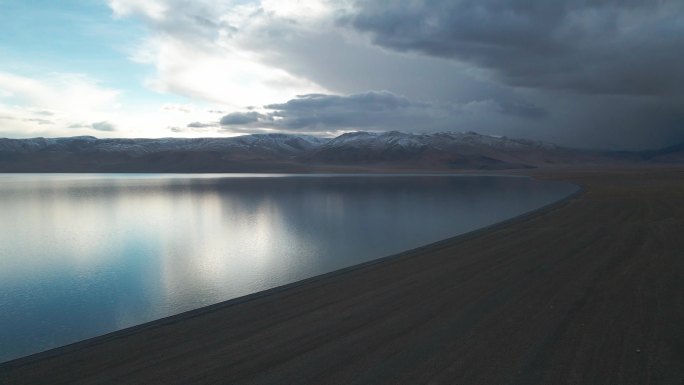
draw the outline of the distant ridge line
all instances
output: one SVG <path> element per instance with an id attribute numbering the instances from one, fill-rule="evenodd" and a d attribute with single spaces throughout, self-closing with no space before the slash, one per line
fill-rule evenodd
<path id="1" fill-rule="evenodd" d="M 17 139 L 0 138 L 0 172 L 296 172 L 390 170 L 500 170 L 566 166 L 617 166 L 647 163 L 684 163 L 684 144 L 653 151 L 609 151 L 574 149 L 545 142 L 484 135 L 472 132 L 447 132 L 416 134 L 395 131 L 383 132 L 371 132 L 357 131 L 343 134 L 333 138 L 281 133 L 254 134 L 234 137 L 179 138 L 113 138 L 99 139 L 93 136 Z"/>

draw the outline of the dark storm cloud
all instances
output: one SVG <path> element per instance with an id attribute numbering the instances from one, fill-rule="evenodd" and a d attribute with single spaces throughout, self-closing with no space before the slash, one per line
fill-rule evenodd
<path id="1" fill-rule="evenodd" d="M 540 96 L 549 98 L 549 103 L 555 106 L 553 119 L 544 123 L 544 129 L 548 128 L 552 135 L 551 140 L 574 146 L 618 149 L 639 149 L 664 147 L 684 141 L 684 111 L 682 102 L 676 98 L 652 97 L 639 97 L 619 95 L 598 96 L 592 95 L 576 95 L 545 93 Z"/>
<path id="2" fill-rule="evenodd" d="M 155 29 L 204 52 L 220 52 L 225 46 L 256 53 L 262 63 L 316 84 L 333 95 L 314 94 L 235 113 L 213 110 L 222 119 L 219 129 L 237 132 L 282 131 L 317 133 L 350 129 L 422 131 L 468 131 L 544 140 L 570 146 L 621 149 L 654 148 L 684 141 L 684 25 L 684 0 L 360 0 L 350 7 L 341 6 L 327 19 L 310 24 L 305 20 L 286 20 L 276 14 L 257 10 L 233 26 L 224 21 L 233 7 L 221 2 L 183 3 L 182 12 L 170 12 L 162 21 L 148 20 Z M 218 129 L 214 127 L 184 127 L 186 131 Z M 388 95 L 376 95 L 367 90 L 389 90 Z"/>
<path id="3" fill-rule="evenodd" d="M 682 19 L 684 4 L 681 0 L 586 0 L 582 1 L 570 0 L 538 1 L 534 0 L 426 0 L 422 1 L 383 1 L 357 2 L 356 12 L 343 19 L 356 29 L 370 34 L 375 44 L 397 51 L 411 51 L 433 56 L 461 60 L 493 71 L 497 78 L 510 85 L 546 89 L 563 89 L 592 94 L 660 95 L 681 94 L 684 87 L 684 25 Z"/>
<path id="4" fill-rule="evenodd" d="M 319 94 L 313 94 L 301 95 L 297 98 L 281 104 L 272 104 L 264 107 L 268 109 L 287 111 L 308 111 L 335 110 L 339 109 L 343 110 L 366 111 L 380 111 L 395 110 L 408 107 L 412 104 L 407 98 L 390 93 L 386 91 L 371 91 L 364 93 L 346 96 Z"/>
<path id="5" fill-rule="evenodd" d="M 545 115 L 546 111 L 529 103 L 516 102 L 510 103 L 489 100 L 475 103 L 455 104 L 433 103 L 410 100 L 405 97 L 386 91 L 369 91 L 363 93 L 348 95 L 310 94 L 302 95 L 283 103 L 265 105 L 263 114 L 255 111 L 229 114 L 221 118 L 221 125 L 226 129 L 268 128 L 285 131 L 328 132 L 340 130 L 359 129 L 374 130 L 396 129 L 416 132 L 452 130 L 456 124 L 462 130 L 472 128 L 471 120 L 473 116 L 485 115 L 491 117 L 514 116 L 523 120 L 536 119 Z"/>
<path id="6" fill-rule="evenodd" d="M 274 123 L 279 127 L 290 129 L 319 129 L 323 130 L 353 128 L 368 128 L 389 127 L 404 123 L 408 120 L 415 122 L 417 117 L 429 113 L 427 105 L 408 101 L 405 97 L 395 95 L 389 92 L 369 92 L 346 96 L 317 94 L 302 95 L 285 103 L 268 105 L 264 108 L 273 111 L 268 114 L 274 118 Z"/>
<path id="7" fill-rule="evenodd" d="M 499 102 L 499 111 L 504 114 L 530 119 L 539 119 L 547 116 L 548 112 L 547 110 L 531 103 L 515 102 Z"/>
<path id="8" fill-rule="evenodd" d="M 435 112 L 436 108 L 426 103 L 413 102 L 404 97 L 396 95 L 386 91 L 370 91 L 346 96 L 340 95 L 314 94 L 301 95 L 284 103 L 272 104 L 264 106 L 265 113 L 260 113 L 255 111 L 230 113 L 221 119 L 221 126 L 240 126 L 265 127 L 284 130 L 328 131 L 342 129 L 369 129 L 400 126 L 406 128 L 410 122 L 411 127 Z"/>
<path id="9" fill-rule="evenodd" d="M 91 127 L 96 130 L 105 132 L 109 132 L 116 131 L 116 127 L 112 124 L 106 121 L 100 121 L 102 122 L 98 122 L 92 123 Z"/>
<path id="10" fill-rule="evenodd" d="M 455 76 L 471 72 L 477 79 L 487 79 L 501 88 L 490 88 L 485 99 L 495 101 L 497 114 L 518 118 L 514 120 L 492 120 L 485 113 L 468 120 L 458 116 L 453 119 L 453 128 L 460 131 L 466 123 L 474 130 L 486 127 L 493 133 L 547 140 L 578 147 L 608 147 L 618 149 L 656 148 L 684 141 L 684 9 L 684 0 L 567 0 L 545 1 L 521 0 L 444 0 L 380 1 L 357 1 L 355 8 L 338 20 L 339 24 L 368 35 L 374 45 L 407 57 L 430 57 L 465 66 Z M 515 124 L 526 118 L 528 125 Z M 420 73 L 431 80 L 432 73 Z M 445 84 L 450 78 L 440 75 Z"/>

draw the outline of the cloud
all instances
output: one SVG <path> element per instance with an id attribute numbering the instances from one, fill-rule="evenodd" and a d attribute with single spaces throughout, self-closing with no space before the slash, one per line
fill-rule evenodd
<path id="1" fill-rule="evenodd" d="M 91 127 L 95 130 L 100 131 L 109 132 L 116 131 L 116 127 L 112 124 L 106 121 L 100 121 L 102 122 L 98 122 L 92 123 Z"/>
<path id="2" fill-rule="evenodd" d="M 543 108 L 528 102 L 500 102 L 499 105 L 499 111 L 504 114 L 531 119 L 539 119 L 548 116 L 548 111 Z"/>
<path id="3" fill-rule="evenodd" d="M 219 126 L 219 124 L 214 122 L 208 123 L 196 122 L 192 122 L 187 125 L 187 127 L 192 128 L 202 128 L 215 127 Z"/>
<path id="4" fill-rule="evenodd" d="M 88 124 L 89 123 L 75 123 L 68 126 L 69 129 L 91 129 L 103 132 L 112 132 L 117 130 L 115 125 L 107 121 L 99 121 L 101 122 L 96 122 Z"/>
<path id="5" fill-rule="evenodd" d="M 168 103 L 161 106 L 162 110 L 169 111 L 173 111 L 186 113 L 190 113 L 194 111 L 195 107 L 191 104 L 178 104 Z"/>
<path id="6" fill-rule="evenodd" d="M 96 80 L 82 74 L 53 73 L 42 77 L 28 77 L 6 72 L 0 72 L 0 89 L 5 91 L 0 99 L 0 114 L 13 120 L 11 125 L 0 127 L 3 133 L 21 137 L 32 136 L 61 136 L 73 134 L 73 126 L 83 121 L 104 121 L 118 109 L 121 91 L 101 86 Z"/>
<path id="7" fill-rule="evenodd" d="M 23 119 L 24 121 L 29 122 L 34 122 L 40 125 L 49 125 L 54 124 L 54 122 L 50 120 L 37 118 L 26 118 L 28 119 Z"/>
<path id="8" fill-rule="evenodd" d="M 6 91 L 10 95 L 3 98 L 15 104 L 28 106 L 27 111 L 33 113 L 37 110 L 44 113 L 49 110 L 52 114 L 61 113 L 82 113 L 86 111 L 95 111 L 110 108 L 116 104 L 121 91 L 100 86 L 98 82 L 82 74 L 52 74 L 42 78 L 31 78 L 5 72 L 0 72 L 0 88 Z"/>
<path id="9" fill-rule="evenodd" d="M 310 94 L 300 95 L 283 103 L 270 104 L 263 107 L 264 112 L 251 111 L 247 112 L 235 112 L 224 116 L 220 121 L 222 127 L 256 127 L 283 130 L 304 130 L 308 132 L 322 131 L 326 132 L 347 129 L 375 129 L 407 122 L 409 120 L 415 123 L 419 116 L 430 112 L 428 106 L 413 102 L 404 97 L 395 95 L 386 91 L 370 91 L 364 93 L 348 95 Z"/>
<path id="10" fill-rule="evenodd" d="M 344 1 L 310 0 L 298 2 L 255 0 L 238 1 L 114 0 L 108 1 L 116 17 L 130 17 L 145 23 L 150 32 L 132 50 L 131 59 L 151 66 L 154 74 L 145 81 L 149 89 L 190 98 L 195 103 L 208 102 L 201 112 L 214 111 L 224 117 L 221 127 L 183 127 L 184 131 L 214 129 L 220 133 L 278 130 L 315 133 L 351 129 L 424 131 L 435 130 L 476 131 L 484 133 L 546 140 L 572 146 L 626 148 L 657 147 L 684 140 L 684 54 L 683 2 L 676 0 L 587 0 L 583 1 L 479 0 L 387 0 Z M 216 122 L 216 116 L 202 116 L 196 111 L 180 122 L 164 122 L 164 127 L 180 127 L 188 123 Z M 387 90 L 390 95 L 375 95 L 369 90 Z"/>
<path id="11" fill-rule="evenodd" d="M 0 127 L 0 136 L 17 137 L 57 137 L 92 134 L 93 130 L 110 137 L 159 137 L 168 133 L 167 127 L 184 125 L 189 121 L 217 120 L 215 115 L 206 111 L 213 106 L 196 103 L 166 103 L 134 98 L 135 102 L 124 105 L 130 99 L 122 97 L 123 91 L 104 86 L 101 82 L 83 74 L 50 73 L 42 76 L 29 77 L 0 71 L 0 90 L 5 90 L 0 95 L 0 116 L 6 117 Z"/>
<path id="12" fill-rule="evenodd" d="M 199 135 L 214 134 L 221 132 L 219 128 L 220 126 L 218 122 L 210 122 L 206 123 L 200 122 L 192 122 L 184 127 L 176 126 L 168 126 L 167 129 L 174 133 L 179 134 Z"/>
<path id="13" fill-rule="evenodd" d="M 263 107 L 263 112 L 235 112 L 224 116 L 220 122 L 223 129 L 244 131 L 249 128 L 311 133 L 322 132 L 327 133 L 354 130 L 380 130 L 395 129 L 416 132 L 455 130 L 469 130 L 486 121 L 491 123 L 505 115 L 515 115 L 520 120 L 536 119 L 545 114 L 542 109 L 530 104 L 505 104 L 491 100 L 458 104 L 433 103 L 413 100 L 387 91 L 370 91 L 362 93 L 347 95 L 313 94 L 300 95 L 284 103 L 270 104 Z M 482 119 L 485 115 L 489 117 L 479 123 L 474 118 Z"/>
<path id="14" fill-rule="evenodd" d="M 38 111 L 33 111 L 34 114 L 42 116 L 53 116 L 56 114 L 52 111 L 42 110 L 36 110 Z"/>
<path id="15" fill-rule="evenodd" d="M 272 104 L 264 107 L 272 110 L 295 111 L 315 111 L 316 113 L 322 110 L 328 110 L 340 108 L 347 110 L 351 109 L 357 111 L 379 111 L 396 110 L 408 107 L 412 104 L 406 97 L 399 96 L 387 91 L 370 91 L 365 93 L 346 96 L 335 95 L 315 94 L 301 95 L 294 99 L 282 104 Z"/>
<path id="16" fill-rule="evenodd" d="M 372 91 L 363 93 L 344 96 L 336 95 L 314 94 L 301 95 L 285 103 L 266 105 L 265 109 L 270 110 L 269 115 L 273 120 L 273 126 L 284 129 L 303 129 L 327 131 L 333 129 L 384 129 L 398 126 L 415 129 L 415 125 L 423 119 L 429 119 L 431 111 L 430 106 L 410 102 L 407 98 L 384 91 L 379 92 Z"/>
<path id="17" fill-rule="evenodd" d="M 92 125 L 83 123 L 73 123 L 75 124 L 71 124 L 66 128 L 73 129 L 88 128 L 92 128 Z"/>
<path id="18" fill-rule="evenodd" d="M 220 119 L 220 124 L 224 126 L 239 125 L 247 125 L 261 121 L 265 120 L 268 116 L 255 112 L 236 112 L 225 115 Z"/>
<path id="19" fill-rule="evenodd" d="M 325 91 L 322 87 L 304 78 L 296 76 L 276 66 L 266 65 L 260 60 L 260 54 L 246 43 L 240 41 L 241 37 L 276 19 L 292 17 L 299 12 L 302 4 L 318 2 L 307 1 L 295 7 L 284 5 L 279 2 L 243 3 L 204 1 L 188 2 L 172 0 L 159 1 L 109 0 L 110 7 L 118 17 L 137 17 L 150 27 L 151 34 L 140 41 L 132 50 L 132 60 L 153 66 L 157 72 L 146 80 L 146 85 L 155 91 L 180 95 L 207 102 L 223 104 L 234 108 L 252 104 L 262 104 L 266 101 L 291 97 L 301 92 Z"/>
<path id="20" fill-rule="evenodd" d="M 684 25 L 681 21 L 684 3 L 678 0 L 631 0 L 627 1 L 599 0 L 583 1 L 563 0 L 542 2 L 522 0 L 437 0 L 433 1 L 361 1 L 356 3 L 355 11 L 346 15 L 342 22 L 370 35 L 374 44 L 396 51 L 412 52 L 466 62 L 492 71 L 497 78 L 508 85 L 547 89 L 561 89 L 592 94 L 659 95 L 682 93 L 684 86 L 684 32 Z"/>
<path id="21" fill-rule="evenodd" d="M 119 17 L 135 14 L 141 14 L 153 20 L 160 20 L 168 13 L 169 8 L 164 1 L 146 0 L 131 1 L 119 0 L 109 0 L 108 3 L 115 14 Z"/>

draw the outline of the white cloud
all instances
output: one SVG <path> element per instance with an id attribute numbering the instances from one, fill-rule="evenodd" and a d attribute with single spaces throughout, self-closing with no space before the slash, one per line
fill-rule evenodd
<path id="1" fill-rule="evenodd" d="M 309 21 L 314 20 L 329 19 L 336 12 L 343 7 L 345 3 L 339 0 L 335 1 L 311 0 L 285 1 L 281 0 L 262 0 L 260 5 L 267 13 L 271 13 L 277 17 L 290 19 L 300 21 L 305 20 Z"/>
<path id="2" fill-rule="evenodd" d="M 132 60 L 154 66 L 155 74 L 146 80 L 146 85 L 151 89 L 161 93 L 173 94 L 222 105 L 233 109 L 253 105 L 259 105 L 291 98 L 298 94 L 327 91 L 324 87 L 304 78 L 294 75 L 272 63 L 263 64 L 261 47 L 252 47 L 253 38 L 274 33 L 280 34 L 288 32 L 273 30 L 279 25 L 286 25 L 288 29 L 306 28 L 310 24 L 327 17 L 334 9 L 328 1 L 314 0 L 304 0 L 295 4 L 279 1 L 266 1 L 240 4 L 233 1 L 214 2 L 204 1 L 182 4 L 183 12 L 162 12 L 161 9 L 178 9 L 182 3 L 176 0 L 156 1 L 110 0 L 109 4 L 117 16 L 139 16 L 149 25 L 152 33 L 133 48 Z"/>
<path id="3" fill-rule="evenodd" d="M 15 137 L 93 135 L 103 137 L 151 137 L 168 136 L 170 132 L 168 127 L 186 125 L 190 119 L 203 121 L 215 118 L 215 114 L 209 112 L 209 106 L 202 106 L 188 103 L 126 103 L 122 91 L 102 86 L 95 80 L 79 74 L 54 74 L 40 78 L 32 78 L 4 72 L 0 72 L 0 136 Z"/>
<path id="4" fill-rule="evenodd" d="M 321 92 L 321 88 L 305 80 L 297 78 L 284 71 L 261 64 L 248 52 L 219 48 L 217 52 L 199 48 L 181 39 L 169 37 L 156 37 L 149 41 L 145 52 L 138 54 L 152 58 L 148 61 L 156 67 L 156 75 L 146 80 L 148 87 L 158 92 L 174 94 L 233 107 L 242 107 L 253 104 L 262 104 L 266 101 L 288 98 L 302 92 Z"/>
<path id="5" fill-rule="evenodd" d="M 0 127 L 0 132 L 13 136 L 58 135 L 70 135 L 74 133 L 67 128 L 82 121 L 94 122 L 107 120 L 120 109 L 119 99 L 121 91 L 101 86 L 98 82 L 80 74 L 53 74 L 40 78 L 31 78 L 0 71 L 0 114 L 3 118 L 3 123 Z"/>
<path id="6" fill-rule="evenodd" d="M 93 80 L 83 75 L 77 74 L 54 74 L 43 79 L 30 78 L 4 72 L 0 72 L 0 88 L 5 96 L 3 98 L 20 105 L 27 105 L 37 109 L 54 110 L 66 114 L 96 113 L 101 110 L 118 106 L 117 100 L 120 95 L 120 91 L 103 87 Z"/>
<path id="7" fill-rule="evenodd" d="M 126 1 L 128 0 L 110 0 L 108 3 L 116 16 L 121 17 L 139 13 L 154 20 L 160 20 L 165 16 L 169 8 L 164 1 L 148 0 Z"/>

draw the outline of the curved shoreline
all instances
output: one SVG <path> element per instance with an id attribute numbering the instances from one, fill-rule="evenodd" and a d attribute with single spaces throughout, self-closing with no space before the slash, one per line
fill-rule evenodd
<path id="1" fill-rule="evenodd" d="M 389 263 L 396 259 L 407 258 L 438 249 L 514 223 L 554 209 L 563 205 L 573 198 L 581 194 L 584 190 L 583 186 L 575 185 L 577 189 L 565 197 L 527 212 L 481 228 L 404 251 L 314 276 L 283 285 L 264 290 L 158 319 L 82 340 L 0 363 L 0 372 L 4 366 L 20 366 L 25 364 L 103 343 L 148 329 L 172 323 L 179 322 L 211 312 L 269 296 L 318 281 L 341 275 L 381 263 Z M 462 175 L 467 177 L 474 176 L 518 177 L 532 178 L 524 175 L 514 175 L 496 174 L 494 175 Z M 405 176 L 450 176 L 442 174 L 408 174 Z M 377 175 L 360 174 L 352 176 L 369 176 L 376 177 Z M 391 174 L 385 176 L 397 176 Z"/>
<path id="2" fill-rule="evenodd" d="M 414 384 L 418 383 L 501 384 L 577 384 L 600 383 L 649 384 L 678 383 L 684 380 L 684 263 L 684 168 L 642 169 L 593 169 L 535 170 L 523 172 L 537 178 L 570 181 L 584 186 L 582 193 L 508 221 L 390 257 L 135 327 L 0 365 L 0 382 L 8 384 L 179 383 L 280 384 L 284 383 L 331 384 Z"/>

